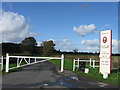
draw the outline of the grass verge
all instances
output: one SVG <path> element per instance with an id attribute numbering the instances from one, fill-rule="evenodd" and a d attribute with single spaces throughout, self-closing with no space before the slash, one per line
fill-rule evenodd
<path id="1" fill-rule="evenodd" d="M 71 60 L 67 60 L 67 58 L 64 63 L 64 68 L 65 70 L 69 70 L 73 72 L 79 74 L 77 75 L 82 75 L 87 77 L 90 78 L 103 82 L 115 85 L 120 85 L 120 80 L 119 75 L 120 77 L 120 71 L 117 70 L 116 72 L 114 69 L 113 73 L 111 73 L 107 79 L 103 79 L 102 73 L 101 75 L 99 72 L 99 68 L 89 68 L 90 70 L 91 71 L 87 74 L 83 72 L 76 71 L 72 71 L 72 68 L 73 64 Z M 50 62 L 54 64 L 59 67 L 60 67 L 60 61 L 62 60 L 50 60 Z"/>

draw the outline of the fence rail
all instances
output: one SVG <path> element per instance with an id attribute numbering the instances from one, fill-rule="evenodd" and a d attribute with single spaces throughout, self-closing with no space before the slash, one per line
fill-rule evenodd
<path id="1" fill-rule="evenodd" d="M 92 60 L 91 61 L 91 57 L 89 60 L 80 60 L 78 57 L 77 61 L 75 58 L 73 61 L 73 70 L 74 72 L 76 67 L 79 68 L 80 61 L 81 62 L 89 62 L 89 64 L 90 62 L 89 67 L 94 67 L 92 68 L 98 67 L 100 66 L 95 65 L 97 61 L 98 62 L 100 61 Z M 76 63 L 77 63 L 77 64 L 76 65 Z"/>

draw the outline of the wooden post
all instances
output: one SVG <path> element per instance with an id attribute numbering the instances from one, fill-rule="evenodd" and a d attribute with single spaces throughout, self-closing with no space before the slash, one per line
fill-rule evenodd
<path id="1" fill-rule="evenodd" d="M 6 53 L 6 72 L 9 72 L 9 55 L 10 54 Z"/>

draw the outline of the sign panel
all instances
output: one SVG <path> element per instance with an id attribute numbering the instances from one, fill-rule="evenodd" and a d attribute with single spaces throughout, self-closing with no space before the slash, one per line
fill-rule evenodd
<path id="1" fill-rule="evenodd" d="M 101 31 L 100 34 L 100 56 L 99 54 L 100 60 L 100 68 L 99 69 L 100 73 L 104 74 L 105 73 L 111 74 L 109 73 L 111 73 L 112 65 L 112 30 L 109 30 L 105 31 Z"/>

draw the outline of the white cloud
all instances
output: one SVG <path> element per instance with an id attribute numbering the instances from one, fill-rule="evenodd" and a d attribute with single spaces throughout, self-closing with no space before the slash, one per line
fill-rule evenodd
<path id="1" fill-rule="evenodd" d="M 89 33 L 95 33 L 96 31 L 96 26 L 93 24 L 89 24 L 91 25 L 81 25 L 77 28 L 78 27 L 73 27 L 73 30 L 77 32 L 80 36 L 84 36 L 88 34 Z"/>
<path id="2" fill-rule="evenodd" d="M 118 52 L 120 53 L 119 51 L 120 47 L 119 49 L 120 45 L 119 47 L 120 43 L 120 40 L 117 40 L 113 39 L 112 42 L 112 48 L 113 52 L 119 53 Z"/>
<path id="3" fill-rule="evenodd" d="M 36 35 L 36 33 L 30 32 L 31 26 L 30 25 L 26 23 L 26 20 L 24 16 L 17 13 L 12 12 L 8 11 L 6 12 L 2 10 L 1 9 L 2 15 L 2 17 L 0 17 L 0 29 L 1 27 L 0 32 L 2 32 L 2 42 L 19 42 L 25 38 L 26 37 Z"/>
<path id="4" fill-rule="evenodd" d="M 112 26 L 109 24 L 105 24 L 105 28 L 106 27 Z"/>
<path id="5" fill-rule="evenodd" d="M 41 46 L 42 42 L 43 41 L 37 41 L 37 46 Z"/>
<path id="6" fill-rule="evenodd" d="M 106 24 L 99 30 L 102 30 L 109 29 L 111 25 L 110 24 Z"/>
<path id="7" fill-rule="evenodd" d="M 82 40 L 81 42 L 82 46 L 81 50 L 83 51 L 96 52 L 96 51 L 99 52 L 99 40 L 95 39 L 93 40 Z M 113 53 L 118 53 L 118 42 L 120 46 L 120 41 L 119 41 L 115 39 L 113 39 L 112 42 L 112 49 Z"/>
<path id="8" fill-rule="evenodd" d="M 118 47 L 119 44 L 120 46 L 120 40 L 113 39 L 112 42 L 113 47 Z"/>
<path id="9" fill-rule="evenodd" d="M 83 51 L 94 52 L 98 52 L 99 48 L 99 40 L 95 39 L 93 40 L 82 40 L 81 42 L 82 46 L 81 50 Z"/>
<path id="10" fill-rule="evenodd" d="M 73 51 L 71 50 L 75 49 L 75 47 L 71 41 L 66 38 L 62 39 L 64 40 L 59 41 L 55 41 L 57 51 L 59 49 L 62 51 Z"/>
<path id="11" fill-rule="evenodd" d="M 95 39 L 93 40 L 83 40 L 82 39 L 81 44 L 85 45 L 94 46 L 99 46 L 99 40 Z"/>

